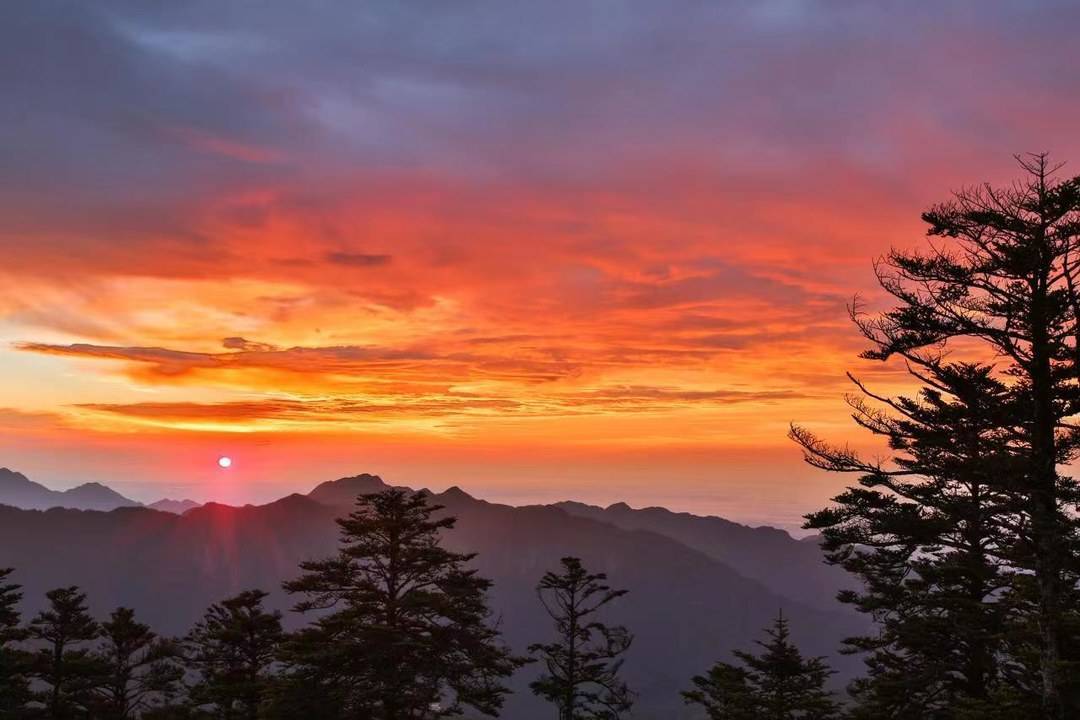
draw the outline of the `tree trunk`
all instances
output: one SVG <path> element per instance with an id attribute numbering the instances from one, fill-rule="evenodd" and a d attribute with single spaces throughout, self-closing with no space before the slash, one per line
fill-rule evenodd
<path id="1" fill-rule="evenodd" d="M 1032 353 L 1031 372 L 1033 403 L 1032 434 L 1032 481 L 1030 510 L 1035 551 L 1035 572 L 1039 596 L 1038 611 L 1040 642 L 1041 703 L 1043 716 L 1048 720 L 1064 720 L 1064 709 L 1061 701 L 1059 672 L 1060 656 L 1060 583 L 1061 567 L 1059 533 L 1060 529 L 1057 522 L 1055 417 L 1053 413 L 1051 363 L 1046 313 L 1047 288 L 1041 277 L 1033 289 L 1031 312 Z"/>

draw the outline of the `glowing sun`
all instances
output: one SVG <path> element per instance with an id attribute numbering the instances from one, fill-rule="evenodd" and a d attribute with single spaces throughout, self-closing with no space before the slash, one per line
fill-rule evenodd
<path id="1" fill-rule="evenodd" d="M 218 458 L 217 463 L 222 469 L 227 469 L 231 466 L 233 461 L 230 457 L 226 456 L 222 456 Z"/>

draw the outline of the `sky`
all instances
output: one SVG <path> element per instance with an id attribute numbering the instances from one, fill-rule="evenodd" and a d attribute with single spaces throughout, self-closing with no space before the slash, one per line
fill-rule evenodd
<path id="1" fill-rule="evenodd" d="M 56 2 L 4 3 L 0 19 L 0 463 L 58 489 L 96 480 L 145 502 L 164 496 L 258 503 L 341 476 L 371 471 L 394 483 L 439 489 L 456 484 L 486 499 L 515 503 L 576 499 L 669 507 L 792 528 L 850 480 L 804 467 L 786 432 L 793 420 L 837 442 L 865 443 L 845 413 L 846 370 L 888 393 L 906 386 L 900 368 L 857 359 L 864 345 L 844 309 L 857 293 L 871 309 L 885 302 L 875 290 L 872 261 L 890 248 L 917 248 L 925 242 L 920 212 L 964 185 L 1016 178 L 1015 153 L 1048 151 L 1080 173 L 1080 45 L 1074 41 L 1080 5 L 1048 2 L 542 2 Z"/>

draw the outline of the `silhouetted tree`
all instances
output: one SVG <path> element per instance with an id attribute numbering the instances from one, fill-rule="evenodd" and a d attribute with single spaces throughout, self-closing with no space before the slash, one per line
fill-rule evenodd
<path id="1" fill-rule="evenodd" d="M 1001 595 L 1016 582 L 1009 561 L 1022 517 L 1011 489 L 1023 470 L 1010 445 L 1011 393 L 988 366 L 929 363 L 911 372 L 925 385 L 917 397 L 882 398 L 857 383 L 863 395 L 848 398 L 857 424 L 886 439 L 894 453 L 890 465 L 879 459 L 868 462 L 846 447 L 830 447 L 800 427 L 791 430 L 810 464 L 827 470 L 859 474 L 859 485 L 834 498 L 834 506 L 808 516 L 807 527 L 821 531 L 827 558 L 860 578 L 863 589 L 842 592 L 839 599 L 872 616 L 879 625 L 872 634 L 846 640 L 851 651 L 867 652 L 868 676 L 854 685 L 860 712 L 867 717 L 955 718 L 963 708 L 985 703 L 1004 679 L 1001 655 L 1014 608 Z"/>
<path id="2" fill-rule="evenodd" d="M 274 679 L 273 670 L 283 635 L 280 612 L 267 612 L 262 604 L 268 593 L 260 590 L 250 590 L 210 606 L 202 619 L 191 631 L 185 641 L 186 657 L 190 667 L 198 672 L 200 680 L 190 689 L 191 704 L 210 712 L 213 717 L 225 720 L 254 720 L 260 716 L 260 709 L 269 700 Z"/>
<path id="3" fill-rule="evenodd" d="M 558 638 L 554 643 L 530 645 L 529 651 L 544 663 L 546 672 L 530 685 L 534 693 L 557 706 L 560 720 L 618 720 L 628 712 L 633 702 L 633 694 L 619 677 L 624 655 L 632 643 L 632 635 L 623 626 L 608 626 L 599 619 L 599 611 L 613 601 L 625 595 L 627 591 L 613 589 L 606 582 L 606 574 L 590 574 L 576 557 L 566 557 L 561 560 L 561 572 L 546 572 L 536 589 L 546 611 L 554 621 Z"/>
<path id="4" fill-rule="evenodd" d="M 102 645 L 97 654 L 105 669 L 105 679 L 99 690 L 98 715 L 105 720 L 124 720 L 143 716 L 144 712 L 152 708 L 159 710 L 170 704 L 180 691 L 183 669 L 179 661 L 179 650 L 173 643 L 161 639 L 145 624 L 136 621 L 133 610 L 121 607 L 115 610 L 107 621 L 101 624 Z"/>
<path id="5" fill-rule="evenodd" d="M 441 547 L 439 532 L 454 527 L 453 517 L 432 517 L 443 507 L 429 504 L 428 495 L 395 489 L 359 497 L 355 511 L 339 521 L 342 542 L 336 558 L 300 564 L 304 575 L 284 585 L 287 591 L 308 596 L 295 607 L 299 612 L 330 611 L 299 632 L 287 648 L 286 657 L 290 665 L 289 682 L 311 695 L 331 698 L 339 716 L 383 720 L 426 719 L 460 714 L 465 705 L 487 715 L 496 715 L 508 690 L 503 683 L 520 663 L 500 644 L 498 630 L 490 624 L 486 593 L 492 584 L 465 566 L 474 556 L 451 552 Z"/>
<path id="6" fill-rule="evenodd" d="M 899 302 L 894 309 L 877 316 L 863 315 L 856 306 L 852 314 L 873 346 L 863 356 L 883 361 L 899 355 L 917 368 L 940 367 L 943 354 L 954 348 L 1001 364 L 999 371 L 1008 378 L 1010 416 L 1001 420 L 1015 462 L 1008 463 L 1010 494 L 1017 502 L 1016 543 L 1000 551 L 1021 574 L 1030 574 L 1035 629 L 1037 687 L 1032 688 L 1044 718 L 1060 719 L 1078 711 L 1065 686 L 1079 675 L 1071 671 L 1066 653 L 1074 645 L 1068 608 L 1075 606 L 1078 557 L 1075 508 L 1080 500 L 1077 484 L 1058 470 L 1076 457 L 1080 434 L 1069 419 L 1078 412 L 1078 379 L 1080 372 L 1080 289 L 1076 286 L 1080 267 L 1080 178 L 1059 180 L 1044 154 L 1019 159 L 1027 178 L 1007 188 L 984 186 L 956 193 L 955 198 L 924 213 L 930 235 L 944 239 L 925 253 L 891 252 L 877 267 L 880 285 Z M 1015 598 L 1014 607 L 1023 608 L 1022 598 Z"/>
<path id="7" fill-rule="evenodd" d="M 757 642 L 763 651 L 759 654 L 736 650 L 734 654 L 741 662 L 741 666 L 719 662 L 706 675 L 693 678 L 694 690 L 682 693 L 686 702 L 703 706 L 711 720 L 830 720 L 840 717 L 839 706 L 824 686 L 832 672 L 821 658 L 805 658 L 791 640 L 787 622 L 781 614 L 772 627 L 766 630 L 769 640 Z"/>
<path id="8" fill-rule="evenodd" d="M 12 569 L 0 568 L 0 720 L 12 720 L 23 717 L 27 703 L 30 699 L 29 682 L 27 674 L 29 669 L 28 655 L 17 645 L 27 637 L 27 632 L 20 625 L 20 615 L 17 607 L 22 597 L 19 585 L 8 582 Z"/>
<path id="9" fill-rule="evenodd" d="M 726 663 L 718 662 L 708 672 L 706 676 L 695 676 L 692 680 L 694 690 L 682 692 L 686 704 L 703 706 L 710 720 L 756 720 L 760 718 L 757 699 L 750 685 L 748 671 L 741 667 Z"/>
<path id="10" fill-rule="evenodd" d="M 99 636 L 99 624 L 87 613 L 86 596 L 76 586 L 51 590 L 46 596 L 50 606 L 34 617 L 29 626 L 29 637 L 42 645 L 32 657 L 32 676 L 45 688 L 36 695 L 45 708 L 48 717 L 57 720 L 91 717 L 96 691 L 103 682 L 103 666 L 91 650 L 90 643 Z"/>

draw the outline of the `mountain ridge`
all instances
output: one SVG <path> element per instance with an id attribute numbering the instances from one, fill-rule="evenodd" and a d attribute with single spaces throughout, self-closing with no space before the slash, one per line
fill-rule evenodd
<path id="1" fill-rule="evenodd" d="M 476 553 L 473 565 L 492 582 L 491 603 L 507 643 L 517 652 L 551 635 L 550 622 L 536 602 L 535 584 L 566 555 L 579 556 L 590 570 L 607 573 L 613 586 L 629 589 L 629 596 L 611 607 L 606 619 L 627 625 L 637 636 L 624 670 L 629 682 L 641 695 L 635 720 L 691 718 L 678 696 L 692 677 L 737 648 L 748 648 L 781 609 L 791 621 L 794 635 L 808 654 L 827 655 L 839 670 L 837 685 L 854 674 L 859 660 L 835 654 L 841 639 L 861 631 L 860 620 L 836 604 L 827 609 L 803 601 L 799 587 L 774 588 L 701 551 L 649 528 L 621 528 L 608 519 L 580 516 L 554 505 L 509 506 L 478 499 L 457 487 L 432 495 L 432 501 L 458 520 L 444 535 L 444 545 L 457 552 Z M 92 610 L 100 618 L 118 605 L 133 607 L 158 632 L 182 635 L 211 603 L 250 588 L 269 590 L 269 606 L 284 611 L 290 628 L 306 620 L 289 611 L 296 601 L 281 590 L 281 582 L 296 577 L 300 561 L 331 556 L 339 541 L 335 519 L 345 514 L 358 493 L 388 488 L 379 476 L 364 474 L 319 484 L 308 494 L 294 493 L 267 504 L 234 506 L 211 502 L 178 515 L 132 506 L 103 511 L 63 509 L 27 510 L 0 506 L 0 567 L 16 567 L 14 580 L 24 586 L 23 612 L 39 611 L 46 590 L 75 583 L 87 592 Z M 531 667 L 514 679 L 515 691 L 503 715 L 518 720 L 541 720 L 550 710 L 528 693 L 527 685 L 537 668 Z"/>
<path id="2" fill-rule="evenodd" d="M 107 511 L 121 507 L 135 507 L 143 505 L 128 498 L 103 484 L 96 482 L 88 482 L 63 491 L 54 490 L 31 480 L 21 473 L 5 467 L 0 467 L 0 503 L 24 509 L 39 509 L 44 510 L 54 507 L 69 507 L 74 509 Z"/>
<path id="3" fill-rule="evenodd" d="M 150 503 L 144 506 L 150 509 L 181 515 L 190 510 L 201 506 L 202 504 L 189 499 L 177 500 L 169 498 L 166 498 Z"/>
<path id="4" fill-rule="evenodd" d="M 853 581 L 841 568 L 826 565 L 817 538 L 796 539 L 784 530 L 767 526 L 748 526 L 716 516 L 701 516 L 654 506 L 635 510 L 623 501 L 603 507 L 572 501 L 564 501 L 553 505 L 573 515 L 593 518 L 624 529 L 648 530 L 674 539 L 715 559 L 783 594 L 793 596 L 797 587 L 800 600 L 825 610 L 837 607 L 836 595 L 840 590 L 854 587 Z"/>
<path id="5" fill-rule="evenodd" d="M 146 504 L 130 499 L 106 485 L 98 482 L 87 482 L 63 491 L 50 489 L 44 485 L 31 480 L 25 474 L 0 466 L 0 504 L 25 509 L 47 510 L 54 507 L 81 510 L 108 511 L 122 507 L 142 507 L 180 514 L 200 504 L 193 501 L 165 499 Z"/>

